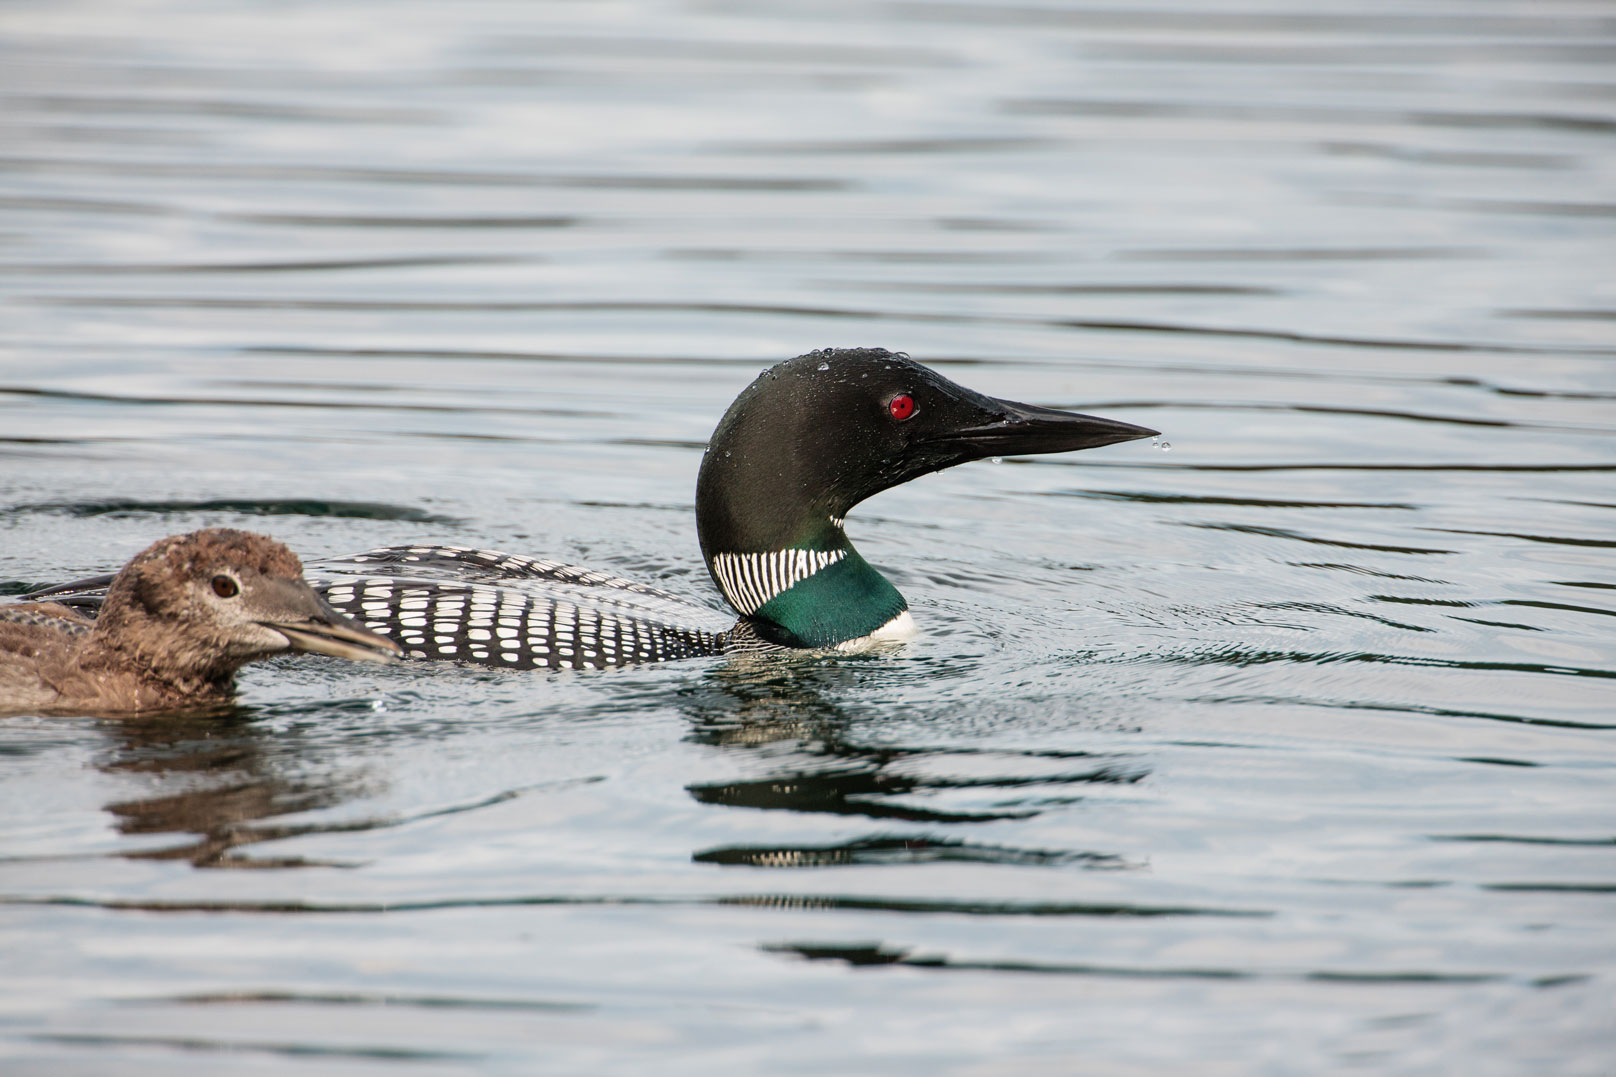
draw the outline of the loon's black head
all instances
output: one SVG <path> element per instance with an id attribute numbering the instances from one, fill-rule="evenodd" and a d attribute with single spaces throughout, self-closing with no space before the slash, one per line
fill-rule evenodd
<path id="1" fill-rule="evenodd" d="M 1122 422 L 997 399 L 969 390 L 905 356 L 877 348 L 815 351 L 769 368 L 738 396 L 716 428 L 698 477 L 697 512 L 704 551 L 773 550 L 810 541 L 822 521 L 842 518 L 851 507 L 874 494 L 920 476 L 972 460 L 998 456 L 1072 451 L 1156 435 L 1157 431 Z"/>
<path id="2" fill-rule="evenodd" d="M 716 427 L 699 472 L 696 503 L 699 540 L 715 581 L 733 606 L 789 642 L 821 647 L 862 636 L 906 609 L 902 597 L 847 544 L 841 521 L 849 509 L 871 495 L 917 477 L 967 461 L 998 456 L 1072 451 L 1156 435 L 1156 431 L 1132 424 L 991 398 L 959 385 L 903 355 L 875 348 L 815 351 L 769 368 L 739 395 Z"/>

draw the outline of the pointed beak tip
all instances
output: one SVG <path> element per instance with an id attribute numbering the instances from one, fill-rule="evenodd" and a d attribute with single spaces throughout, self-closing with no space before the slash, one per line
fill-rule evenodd
<path id="1" fill-rule="evenodd" d="M 1087 447 L 1101 447 L 1107 445 L 1123 443 L 1146 438 L 1159 438 L 1161 432 L 1152 428 L 1119 420 L 1088 416 L 1074 416 L 1087 426 L 1087 433 L 1092 440 Z"/>
<path id="2" fill-rule="evenodd" d="M 1135 426 L 1128 440 L 1135 440 L 1150 437 L 1161 437 L 1161 431 L 1142 426 Z"/>

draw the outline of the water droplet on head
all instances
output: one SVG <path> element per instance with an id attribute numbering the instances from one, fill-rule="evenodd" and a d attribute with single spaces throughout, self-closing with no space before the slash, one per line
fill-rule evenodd
<path id="1" fill-rule="evenodd" d="M 829 370 L 829 362 L 821 362 L 817 368 L 820 371 L 825 371 Z"/>
<path id="2" fill-rule="evenodd" d="M 731 457 L 732 453 L 731 449 L 724 452 L 724 456 L 727 458 Z"/>

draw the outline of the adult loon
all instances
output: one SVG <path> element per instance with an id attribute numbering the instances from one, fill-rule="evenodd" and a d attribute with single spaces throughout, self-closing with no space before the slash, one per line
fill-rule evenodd
<path id="1" fill-rule="evenodd" d="M 308 586 L 297 558 L 282 544 L 261 535 L 228 529 L 210 529 L 162 539 L 138 554 L 111 580 L 97 618 L 93 621 L 58 603 L 0 604 L 0 713 L 109 713 L 169 710 L 223 701 L 232 695 L 235 672 L 245 663 L 290 650 L 385 662 L 398 653 L 398 646 L 339 615 Z"/>
<path id="2" fill-rule="evenodd" d="M 695 510 L 699 540 L 709 573 L 724 599 L 741 617 L 732 626 L 710 609 L 644 585 L 561 563 L 455 546 L 425 545 L 383 548 L 349 558 L 310 563 L 319 589 L 332 606 L 400 644 L 411 658 L 456 660 L 506 668 L 602 668 L 738 651 L 850 648 L 870 639 L 913 631 L 905 600 L 894 586 L 854 550 L 843 529 L 848 510 L 874 494 L 926 474 L 972 460 L 1010 455 L 1068 452 L 1157 435 L 1138 425 L 996 399 L 965 388 L 900 353 L 871 348 L 819 350 L 764 370 L 732 403 L 714 431 L 698 473 Z"/>

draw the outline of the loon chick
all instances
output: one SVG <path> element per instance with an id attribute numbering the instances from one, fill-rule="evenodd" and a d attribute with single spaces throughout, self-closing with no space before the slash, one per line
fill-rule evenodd
<path id="1" fill-rule="evenodd" d="M 717 426 L 699 469 L 695 506 L 699 542 L 713 583 L 741 619 L 732 624 L 706 607 L 644 585 L 561 563 L 455 546 L 423 545 L 385 548 L 312 566 L 336 578 L 315 584 L 333 606 L 401 644 L 409 657 L 458 660 L 505 668 L 599 668 L 741 651 L 855 647 L 868 640 L 913 630 L 904 598 L 848 541 L 843 521 L 851 508 L 879 491 L 960 463 L 989 457 L 1074 451 L 1157 435 L 1143 426 L 985 397 L 900 354 L 873 348 L 815 351 L 769 368 L 737 397 Z"/>
<path id="2" fill-rule="evenodd" d="M 0 605 L 0 711 L 15 713 L 102 713 L 168 710 L 229 699 L 237 670 L 243 665 L 290 649 L 384 662 L 398 653 L 398 646 L 337 614 L 303 579 L 301 563 L 284 545 L 261 535 L 229 529 L 208 529 L 162 539 L 132 558 L 111 581 L 98 617 L 93 622 L 58 602 Z"/>

